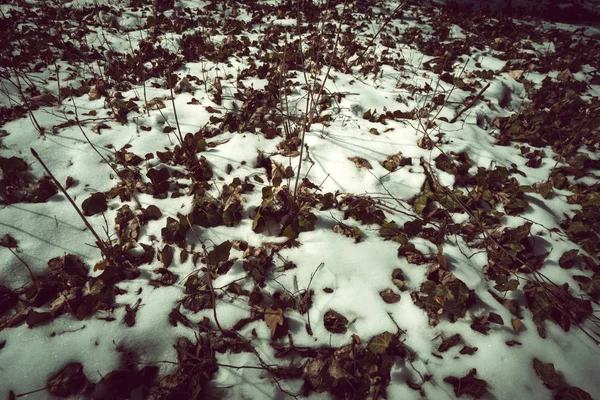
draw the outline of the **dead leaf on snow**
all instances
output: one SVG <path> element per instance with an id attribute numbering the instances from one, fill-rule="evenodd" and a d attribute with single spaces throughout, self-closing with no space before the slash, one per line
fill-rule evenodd
<path id="1" fill-rule="evenodd" d="M 187 92 L 191 92 L 192 90 L 192 86 L 190 82 L 187 77 L 184 77 L 178 81 L 174 89 L 175 93 L 182 93 L 183 91 Z"/>
<path id="2" fill-rule="evenodd" d="M 516 318 L 515 318 L 510 322 L 512 322 L 512 326 L 516 334 L 517 332 L 517 335 L 520 331 L 522 326 L 522 322 L 520 319 Z"/>
<path id="3" fill-rule="evenodd" d="M 367 347 L 369 351 L 375 354 L 384 354 L 387 350 L 391 342 L 395 335 L 391 333 L 386 331 L 372 338 Z"/>
<path id="4" fill-rule="evenodd" d="M 574 79 L 574 77 L 571 71 L 567 68 L 559 73 L 557 77 L 557 79 L 561 82 L 573 81 Z"/>
<path id="5" fill-rule="evenodd" d="M 324 318 L 324 325 L 327 331 L 338 334 L 342 334 L 346 333 L 349 323 L 348 319 L 339 313 L 332 310 L 330 310 L 325 313 Z"/>
<path id="6" fill-rule="evenodd" d="M 553 363 L 542 363 L 539 359 L 535 358 L 533 360 L 533 366 L 535 371 L 538 376 L 549 389 L 556 389 L 563 383 L 563 379 L 555 370 Z"/>
<path id="7" fill-rule="evenodd" d="M 137 312 L 141 304 L 141 299 L 138 299 L 136 303 L 132 306 L 126 305 L 126 311 L 125 316 L 123 320 L 129 328 L 135 325 Z"/>
<path id="8" fill-rule="evenodd" d="M 284 322 L 283 311 L 281 308 L 274 309 L 269 307 L 265 311 L 264 316 L 264 320 L 271 332 L 272 337 L 274 336 L 278 326 L 282 326 Z"/>
<path id="9" fill-rule="evenodd" d="M 53 106 L 58 104 L 58 99 L 50 93 L 45 93 L 37 96 L 33 96 L 30 100 L 30 103 L 37 106 Z"/>
<path id="10" fill-rule="evenodd" d="M 342 223 L 337 223 L 333 228 L 334 232 L 345 236 L 349 238 L 354 239 L 355 243 L 360 242 L 362 238 L 362 234 L 361 230 L 357 227 L 351 227 L 347 225 Z"/>
<path id="11" fill-rule="evenodd" d="M 91 216 L 106 211 L 108 207 L 107 203 L 107 199 L 105 194 L 101 192 L 96 192 L 98 193 L 94 193 L 82 203 L 82 207 L 85 216 Z"/>
<path id="12" fill-rule="evenodd" d="M 372 169 L 372 167 L 368 160 L 365 159 L 360 157 L 349 157 L 348 159 L 353 162 L 357 168 L 363 168 Z"/>
<path id="13" fill-rule="evenodd" d="M 461 335 L 459 334 L 455 334 L 448 338 L 443 341 L 438 348 L 439 353 L 440 352 L 444 352 L 455 346 L 459 343 L 461 339 Z"/>
<path id="14" fill-rule="evenodd" d="M 166 95 L 162 97 L 156 97 L 152 99 L 145 104 L 145 108 L 148 110 L 158 110 L 162 109 L 166 107 L 163 101 L 164 100 L 166 99 Z"/>
<path id="15" fill-rule="evenodd" d="M 80 363 L 70 363 L 55 375 L 47 381 L 46 388 L 50 394 L 60 397 L 66 397 L 76 395 L 81 395 L 94 387 L 88 380 L 83 371 L 83 365 Z"/>
<path id="16" fill-rule="evenodd" d="M 400 295 L 395 293 L 392 289 L 388 288 L 380 292 L 380 295 L 384 301 L 388 304 L 393 304 L 399 302 L 401 297 Z"/>
<path id="17" fill-rule="evenodd" d="M 460 398 L 463 395 L 471 396 L 472 398 L 479 399 L 483 397 L 487 392 L 487 381 L 479 379 L 475 377 L 477 373 L 476 369 L 472 369 L 467 375 L 461 378 L 451 376 L 444 378 L 444 382 L 451 384 L 453 386 L 455 395 Z"/>
<path id="18" fill-rule="evenodd" d="M 517 81 L 520 81 L 523 76 L 524 72 L 524 70 L 522 69 L 516 69 L 518 70 L 513 70 L 509 71 L 508 75 L 512 78 Z"/>

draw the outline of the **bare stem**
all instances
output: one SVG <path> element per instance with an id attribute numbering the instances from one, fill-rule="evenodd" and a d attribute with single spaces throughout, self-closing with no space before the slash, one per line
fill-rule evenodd
<path id="1" fill-rule="evenodd" d="M 74 108 L 75 118 L 77 124 L 80 130 L 87 141 L 93 149 L 101 158 L 113 171 L 116 175 L 116 176 L 120 178 L 120 175 L 117 169 L 100 153 L 91 141 L 83 129 L 80 121 L 78 117 L 78 110 L 76 105 L 72 96 L 71 95 L 71 100 Z M 136 203 L 139 208 L 143 208 L 141 204 L 135 195 L 132 189 L 127 181 L 124 178 L 123 180 L 131 196 Z"/>
<path id="2" fill-rule="evenodd" d="M 168 84 L 170 89 L 172 105 L 173 107 L 174 115 L 178 132 L 178 139 L 180 143 L 180 144 L 185 151 L 183 137 L 181 131 L 175 104 L 174 99 L 173 88 L 171 82 L 171 70 L 169 66 L 168 77 Z"/>
<path id="3" fill-rule="evenodd" d="M 114 258 L 111 250 L 106 247 L 106 246 L 92 226 L 89 223 L 74 201 L 64 188 L 51 172 L 34 149 L 30 148 L 32 154 L 40 163 L 46 172 L 52 179 L 57 186 L 66 197 L 75 209 L 82 220 L 86 226 L 94 236 L 96 239 L 96 243 L 102 252 L 105 256 L 113 265 L 117 265 Z"/>
<path id="4" fill-rule="evenodd" d="M 9 249 L 13 255 L 19 259 L 25 266 L 30 274 L 31 280 L 35 282 L 35 278 L 31 269 L 27 263 L 14 251 L 10 248 Z"/>

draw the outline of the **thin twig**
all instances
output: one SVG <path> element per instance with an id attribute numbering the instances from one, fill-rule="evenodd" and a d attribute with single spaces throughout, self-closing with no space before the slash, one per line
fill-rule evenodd
<path id="1" fill-rule="evenodd" d="M 310 300 L 310 288 L 312 281 L 314 277 L 317 273 L 324 265 L 324 263 L 321 263 L 311 274 L 308 285 L 306 291 L 307 296 Z M 307 299 L 307 324 L 306 329 L 308 334 L 312 336 L 313 334 L 310 318 L 310 307 Z"/>
<path id="2" fill-rule="evenodd" d="M 168 74 L 168 84 L 170 89 L 172 105 L 173 107 L 174 115 L 178 132 L 178 139 L 183 150 L 187 150 L 184 148 L 184 144 L 183 137 L 181 131 L 175 104 L 173 91 L 173 87 L 171 83 L 171 69 L 169 65 Z"/>
<path id="3" fill-rule="evenodd" d="M 492 83 L 488 83 L 487 85 L 482 88 L 472 101 L 455 116 L 450 122 L 451 123 L 452 123 L 456 122 L 461 115 L 475 105 L 475 104 L 482 96 L 484 92 L 488 89 L 491 84 Z"/>
<path id="4" fill-rule="evenodd" d="M 117 169 L 99 152 L 95 146 L 91 141 L 83 129 L 80 121 L 78 115 L 78 109 L 76 105 L 72 96 L 71 95 L 71 100 L 74 108 L 75 120 L 81 132 L 87 141 L 93 149 L 101 158 L 113 171 L 119 179 L 121 176 Z M 130 186 L 126 179 L 122 179 L 126 186 L 132 198 L 141 210 L 142 206 L 140 202 L 135 195 L 134 190 Z"/>
<path id="5" fill-rule="evenodd" d="M 31 269 L 27 263 L 14 251 L 9 246 L 9 251 L 19 259 L 25 266 L 30 274 L 31 280 L 35 282 L 35 278 Z"/>
<path id="6" fill-rule="evenodd" d="M 96 243 L 97 245 L 108 260 L 116 266 L 117 265 L 116 261 L 113 256 L 112 251 L 108 249 L 97 233 L 94 229 L 89 223 L 74 201 L 61 184 L 55 177 L 48 168 L 34 149 L 30 148 L 32 154 L 40 163 L 46 172 L 52 179 L 57 186 L 66 197 L 71 204 L 75 209 L 82 220 L 86 226 L 94 236 L 96 239 Z"/>

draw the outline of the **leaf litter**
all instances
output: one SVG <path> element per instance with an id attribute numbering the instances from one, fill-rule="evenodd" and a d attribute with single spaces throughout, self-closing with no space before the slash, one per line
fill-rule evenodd
<path id="1" fill-rule="evenodd" d="M 598 78 L 597 29 L 549 22 L 560 18 L 569 22 L 599 17 L 573 4 L 558 16 L 551 6 L 513 20 L 501 12 L 387 2 L 330 5 L 307 3 L 300 8 L 256 2 L 238 2 L 229 10 L 214 3 L 173 8 L 140 4 L 73 7 L 35 3 L 2 5 L 4 57 L 17 67 L 1 67 L 0 146 L 8 151 L 0 158 L 1 248 L 6 267 L 0 273 L 0 354 L 14 366 L 0 387 L 3 396 L 129 398 L 134 393 L 150 399 L 257 396 L 257 392 L 298 397 L 324 392 L 333 398 L 447 398 L 450 384 L 456 397 L 484 398 L 496 395 L 535 398 L 592 398 L 600 395 L 592 380 L 598 341 L 597 329 L 600 192 L 598 188 Z M 36 146 L 80 209 L 73 209 L 56 183 L 23 150 Z M 52 360 L 33 363 L 34 349 L 49 337 L 56 352 Z M 97 240 L 77 225 L 76 211 L 103 237 Z M 376 15 L 384 21 L 375 37 L 362 19 Z M 318 94 L 321 102 L 303 111 L 299 103 Z M 103 45 L 91 45 L 94 30 L 102 33 Z M 493 362 L 500 356 L 512 360 L 502 366 Z M 299 18 L 305 26 L 288 25 Z M 557 347 L 548 360 L 548 346 Z"/>

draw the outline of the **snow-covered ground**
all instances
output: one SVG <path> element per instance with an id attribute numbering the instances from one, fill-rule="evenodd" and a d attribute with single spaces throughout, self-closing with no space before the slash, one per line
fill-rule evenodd
<path id="1" fill-rule="evenodd" d="M 447 10 L 438 5 L 402 4 L 396 1 L 314 2 L 242 1 L 181 1 L 162 13 L 141 3 L 77 1 L 57 3 L 20 1 L 0 5 L 3 41 L 0 68 L 0 398 L 42 399 L 60 397 L 87 398 L 336 398 L 443 399 L 467 396 L 485 399 L 600 398 L 598 379 L 600 268 L 600 187 L 598 183 L 600 132 L 599 28 L 534 18 Z M 53 181 L 61 183 L 90 226 Z"/>

